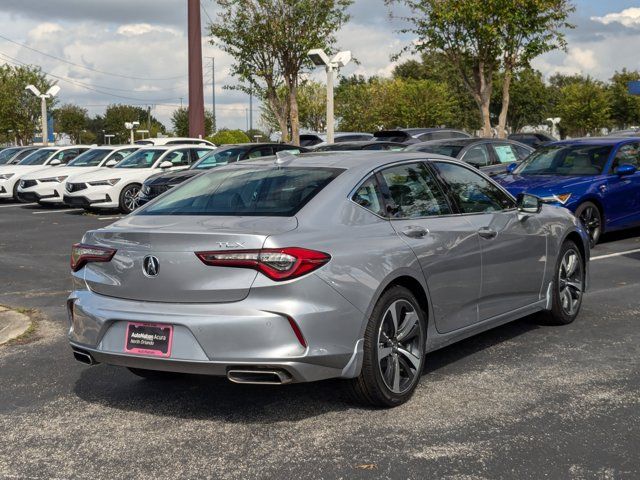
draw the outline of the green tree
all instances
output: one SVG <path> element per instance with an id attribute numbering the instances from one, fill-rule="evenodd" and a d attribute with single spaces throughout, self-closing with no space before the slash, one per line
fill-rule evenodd
<path id="1" fill-rule="evenodd" d="M 140 129 L 147 129 L 148 123 L 148 111 L 143 108 L 137 106 L 120 104 L 115 104 L 107 107 L 104 117 L 104 129 L 107 134 L 116 135 L 111 143 L 129 143 L 130 131 L 126 129 L 125 123 L 136 121 L 140 122 Z M 150 117 L 151 128 L 149 134 L 150 137 L 157 137 L 157 135 L 166 133 L 165 126 L 154 117 Z"/>
<path id="2" fill-rule="evenodd" d="M 171 118 L 173 133 L 179 137 L 189 137 L 189 119 L 188 108 L 181 107 L 174 111 Z M 213 112 L 205 109 L 205 136 L 210 136 L 213 132 Z"/>
<path id="3" fill-rule="evenodd" d="M 66 133 L 72 138 L 75 143 L 81 143 L 80 140 L 82 135 L 82 131 L 85 130 L 88 124 L 88 117 L 87 110 L 76 105 L 70 104 L 64 104 L 54 110 L 53 117 L 55 121 L 56 129 L 57 133 Z M 84 137 L 90 138 L 89 134 Z"/>
<path id="4" fill-rule="evenodd" d="M 39 120 L 41 116 L 41 100 L 25 89 L 27 85 L 33 84 L 42 92 L 47 91 L 53 84 L 46 77 L 39 67 L 31 66 L 13 66 L 5 64 L 0 67 L 0 131 L 9 138 L 17 138 L 19 143 L 26 144 L 33 140 L 34 132 L 40 132 Z M 47 100 L 48 112 L 57 102 L 56 97 Z"/>
<path id="5" fill-rule="evenodd" d="M 336 103 L 341 129 L 349 131 L 372 131 L 402 127 L 421 126 L 432 127 L 452 124 L 456 116 L 456 102 L 447 85 L 430 80 L 413 80 L 373 78 L 367 81 L 351 80 L 338 88 Z"/>
<path id="6" fill-rule="evenodd" d="M 554 103 L 551 87 L 546 84 L 540 72 L 528 67 L 517 72 L 512 79 L 510 91 L 510 103 L 507 118 L 507 124 L 514 133 L 523 127 L 529 125 L 535 126 L 543 124 L 550 115 Z M 503 77 L 498 75 L 494 81 L 497 87 L 492 104 L 492 114 L 498 116 L 502 108 L 502 95 L 500 94 Z"/>
<path id="7" fill-rule="evenodd" d="M 300 74 L 311 66 L 306 54 L 309 50 L 315 48 L 329 48 L 335 44 L 335 34 L 348 19 L 346 11 L 353 0 L 215 0 L 219 10 L 218 19 L 210 26 L 213 42 L 233 57 L 232 74 L 237 76 L 244 90 L 251 90 L 268 103 L 279 124 L 284 142 L 289 140 L 289 130 L 293 143 L 299 143 L 299 109 L 297 101 Z M 277 93 L 282 85 L 286 88 L 284 98 Z"/>
<path id="8" fill-rule="evenodd" d="M 628 93 L 628 82 L 640 80 L 640 71 L 629 71 L 624 69 L 620 72 L 615 72 L 610 81 L 610 85 L 609 89 L 611 101 L 611 119 L 613 123 L 618 129 L 622 129 L 640 125 L 640 96 L 635 96 Z"/>
<path id="9" fill-rule="evenodd" d="M 237 130 L 221 129 L 213 135 L 206 138 L 218 146 L 222 145 L 242 143 L 246 143 L 250 142 L 249 137 L 241 130 Z"/>
<path id="10" fill-rule="evenodd" d="M 560 90 L 560 100 L 553 113 L 561 118 L 560 126 L 561 133 L 572 136 L 584 136 L 588 134 L 595 135 L 599 134 L 599 129 L 610 127 L 610 99 L 605 85 L 601 82 L 587 78 L 582 82 L 570 82 Z"/>
<path id="11" fill-rule="evenodd" d="M 498 134 L 504 136 L 510 97 L 510 85 L 513 74 L 516 70 L 528 65 L 532 59 L 548 51 L 565 47 L 566 43 L 562 28 L 571 27 L 566 18 L 575 9 L 567 0 L 387 0 L 388 4 L 402 3 L 409 7 L 412 15 L 405 19 L 410 25 L 401 31 L 419 37 L 414 50 L 442 53 L 456 69 L 463 83 L 475 100 L 482 122 L 482 129 L 485 136 L 492 136 L 492 125 L 490 107 L 495 72 L 501 72 L 503 76 L 502 87 L 502 104 L 498 121 Z"/>

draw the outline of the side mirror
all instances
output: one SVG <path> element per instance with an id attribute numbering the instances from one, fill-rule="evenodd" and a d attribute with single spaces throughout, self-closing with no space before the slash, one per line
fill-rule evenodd
<path id="1" fill-rule="evenodd" d="M 111 167 L 115 166 L 118 162 L 114 159 L 109 159 L 105 164 L 106 167 Z"/>
<path id="2" fill-rule="evenodd" d="M 516 198 L 517 202 L 517 208 L 519 212 L 526 214 L 536 214 L 540 212 L 542 208 L 542 200 L 537 196 L 524 193 L 520 193 Z"/>
<path id="3" fill-rule="evenodd" d="M 625 176 L 635 174 L 638 168 L 630 164 L 621 164 L 623 165 L 620 165 L 615 169 L 615 173 L 619 176 Z"/>
<path id="4" fill-rule="evenodd" d="M 174 166 L 172 162 L 164 160 L 159 166 L 159 168 L 164 169 L 170 168 Z"/>
<path id="5" fill-rule="evenodd" d="M 512 174 L 518 166 L 518 164 L 514 162 L 514 163 L 509 164 L 506 168 L 506 170 L 508 174 Z"/>
<path id="6" fill-rule="evenodd" d="M 52 160 L 49 164 L 51 166 L 57 166 L 61 164 L 61 161 L 57 159 Z"/>

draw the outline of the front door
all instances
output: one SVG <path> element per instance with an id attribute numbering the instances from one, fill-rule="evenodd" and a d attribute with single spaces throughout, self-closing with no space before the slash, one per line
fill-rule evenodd
<path id="1" fill-rule="evenodd" d="M 547 262 L 547 237 L 541 222 L 534 216 L 520 219 L 514 200 L 500 188 L 470 168 L 449 162 L 432 162 L 443 182 L 447 185 L 449 192 L 461 212 L 472 227 L 481 246 L 482 254 L 482 284 L 479 302 L 479 320 L 483 321 L 537 302 L 543 293 L 542 283 Z"/>
<path id="2" fill-rule="evenodd" d="M 640 171 L 636 171 L 634 174 L 622 176 L 616 174 L 616 169 L 621 165 L 628 164 L 640 169 L 640 143 L 634 142 L 620 146 L 615 156 L 608 175 L 604 178 L 602 184 L 597 186 L 606 198 L 605 204 L 605 215 L 606 227 L 619 228 L 626 228 L 640 223 Z"/>
<path id="3" fill-rule="evenodd" d="M 470 224 L 454 212 L 452 206 L 428 167 L 422 161 L 394 166 L 381 171 L 382 187 L 390 198 L 391 224 L 403 240 L 411 247 L 418 258 L 427 282 L 436 328 L 441 333 L 450 332 L 478 322 L 478 302 L 480 293 L 481 267 L 480 241 Z"/>

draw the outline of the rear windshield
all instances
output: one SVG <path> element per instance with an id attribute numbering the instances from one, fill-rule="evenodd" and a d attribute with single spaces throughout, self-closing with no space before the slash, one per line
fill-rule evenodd
<path id="1" fill-rule="evenodd" d="M 456 158 L 461 151 L 464 147 L 464 145 L 440 144 L 436 145 L 417 147 L 414 149 L 417 151 L 428 153 L 438 154 Z M 408 150 L 414 150 L 412 147 Z"/>
<path id="2" fill-rule="evenodd" d="M 161 155 L 165 153 L 168 150 L 160 149 L 156 150 L 152 149 L 142 149 L 128 156 L 123 160 L 117 164 L 114 168 L 151 168 Z"/>
<path id="3" fill-rule="evenodd" d="M 113 151 L 108 149 L 93 149 L 87 151 L 83 153 L 67 164 L 67 166 L 82 167 L 92 167 L 97 166 Z"/>
<path id="4" fill-rule="evenodd" d="M 23 159 L 20 163 L 20 165 L 43 165 L 48 158 L 58 150 L 56 149 L 41 149 L 37 150 Z"/>
<path id="5" fill-rule="evenodd" d="M 157 201 L 139 211 L 138 215 L 199 215 L 222 216 L 267 216 L 288 217 L 294 215 L 320 191 L 342 172 L 342 169 L 293 167 L 251 167 L 242 168 L 215 170 L 207 174 L 202 175 L 172 190 Z"/>

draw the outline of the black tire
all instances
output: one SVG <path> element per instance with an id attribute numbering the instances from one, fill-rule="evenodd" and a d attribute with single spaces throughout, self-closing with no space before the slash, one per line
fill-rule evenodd
<path id="1" fill-rule="evenodd" d="M 18 202 L 23 203 L 25 203 L 18 199 L 18 193 L 19 181 L 16 181 L 13 188 L 13 195 L 12 199 L 14 202 Z"/>
<path id="2" fill-rule="evenodd" d="M 119 199 L 119 208 L 122 213 L 128 214 L 135 210 L 139 206 L 136 200 L 132 199 L 131 196 L 137 198 L 140 193 L 141 188 L 140 184 L 130 184 L 123 188 L 120 194 Z"/>
<path id="3" fill-rule="evenodd" d="M 155 370 L 151 370 L 127 367 L 130 372 L 142 378 L 150 380 L 173 380 L 181 377 L 182 374 L 175 372 L 171 372 Z"/>
<path id="4" fill-rule="evenodd" d="M 602 234 L 603 228 L 603 221 L 602 214 L 599 208 L 592 202 L 587 201 L 579 205 L 576 210 L 575 215 L 581 222 L 589 234 L 591 247 L 594 247 L 598 242 Z"/>
<path id="5" fill-rule="evenodd" d="M 419 382 L 424 366 L 426 334 L 426 324 L 425 315 L 419 303 L 410 290 L 400 286 L 394 286 L 383 293 L 373 311 L 364 335 L 363 359 L 362 369 L 359 376 L 348 381 L 350 392 L 357 402 L 365 405 L 388 408 L 401 405 L 411 398 Z M 398 325 L 394 332 L 387 329 L 393 326 L 392 309 L 396 312 L 396 321 Z M 418 357 L 417 366 L 414 360 Z M 413 316 L 414 311 L 418 319 Z M 388 383 L 394 383 L 390 387 Z M 381 359 L 380 354 L 384 355 Z"/>
<path id="6" fill-rule="evenodd" d="M 566 241 L 561 248 L 555 269 L 553 289 L 552 307 L 550 311 L 546 312 L 545 319 L 549 324 L 560 325 L 566 325 L 572 323 L 579 313 L 583 297 L 585 281 L 585 270 L 584 259 L 577 246 L 573 241 Z M 566 259 L 568 255 L 576 259 L 575 274 L 566 278 L 569 268 L 573 271 L 573 267 L 568 268 L 568 263 Z M 572 309 L 567 308 L 567 302 L 572 301 Z"/>

